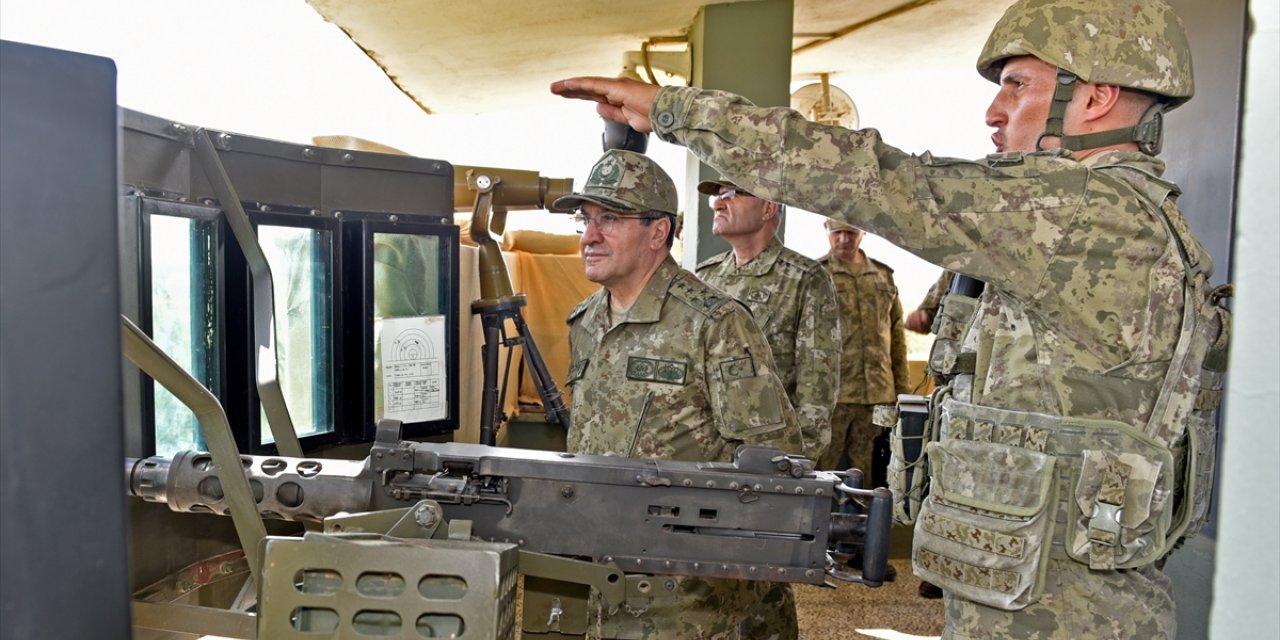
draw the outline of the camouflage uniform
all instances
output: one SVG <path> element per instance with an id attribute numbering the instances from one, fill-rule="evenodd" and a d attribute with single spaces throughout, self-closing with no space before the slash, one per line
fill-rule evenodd
<path id="1" fill-rule="evenodd" d="M 636 301 L 620 316 L 611 309 L 609 290 L 602 288 L 575 307 L 568 316 L 571 363 L 566 383 L 572 387 L 572 419 L 566 447 L 569 452 L 645 458 L 729 462 L 737 445 L 745 443 L 773 446 L 798 455 L 803 447 L 797 420 L 778 378 L 767 343 L 745 307 L 681 269 L 668 254 L 647 282 Z M 601 611 L 597 597 L 589 611 L 591 633 L 603 638 L 650 639 L 794 639 L 798 635 L 793 593 L 786 584 L 722 579 L 674 578 L 675 591 L 629 600 L 614 610 Z M 652 191 L 668 192 L 649 209 L 670 213 L 675 205 L 674 186 L 666 176 L 660 187 L 647 183 L 656 169 L 635 166 L 650 161 L 640 155 L 609 151 L 589 177 L 582 193 L 557 200 L 555 206 L 574 206 L 575 200 L 603 201 L 625 211 L 631 201 L 653 201 Z"/>
<path id="2" fill-rule="evenodd" d="M 867 483 L 871 478 L 873 440 L 881 429 L 872 424 L 872 411 L 876 404 L 895 404 L 898 393 L 910 393 L 902 304 L 889 267 L 864 255 L 862 263 L 848 264 L 828 253 L 820 261 L 834 281 L 839 302 L 842 343 L 839 401 L 833 413 L 831 446 L 818 463 L 821 469 L 835 469 L 851 466 L 863 471 Z"/>
<path id="3" fill-rule="evenodd" d="M 840 333 L 835 290 L 830 278 L 818 263 L 785 247 L 774 237 L 761 253 L 745 264 L 738 267 L 731 250 L 710 258 L 697 266 L 697 275 L 705 282 L 727 293 L 746 305 L 770 344 L 777 371 L 797 416 L 804 439 L 804 454 L 816 462 L 831 441 L 831 415 L 839 385 Z"/>
<path id="4" fill-rule="evenodd" d="M 773 446 L 796 454 L 803 448 L 794 413 L 777 378 L 768 345 L 746 308 L 679 268 L 669 256 L 649 280 L 644 292 L 622 318 L 611 318 L 608 291 L 601 289 L 574 308 L 569 315 L 571 364 L 566 383 L 572 385 L 573 418 L 568 440 L 568 450 L 586 454 L 707 461 L 731 461 L 735 446 L 745 443 Z"/>
<path id="5" fill-rule="evenodd" d="M 651 107 L 650 120 L 661 139 L 685 146 L 727 178 L 763 198 L 830 215 L 886 238 L 933 263 L 988 283 L 964 343 L 977 356 L 971 385 L 943 403 L 943 439 L 930 445 L 932 497 L 1001 484 L 1025 503 L 985 500 L 983 507 L 1034 513 L 1030 533 L 993 535 L 926 512 L 917 523 L 913 562 L 962 585 L 984 584 L 986 593 L 1008 594 L 1011 601 L 983 603 L 948 593 L 946 638 L 1173 638 L 1176 624 L 1170 586 L 1150 555 L 1138 560 L 1149 534 L 1179 516 L 1168 513 L 1187 487 L 1169 467 L 1184 468 L 1191 455 L 1179 447 L 1197 419 L 1178 398 L 1179 410 L 1155 405 L 1163 387 L 1194 398 L 1195 382 L 1166 383 L 1186 319 L 1188 292 L 1212 272 L 1212 260 L 1190 232 L 1176 204 L 1177 186 L 1160 179 L 1165 164 L 1148 153 L 1106 149 L 1082 159 L 1069 150 L 994 154 L 978 162 L 909 154 L 883 143 L 875 129 L 853 131 L 806 121 L 795 111 L 757 108 L 738 96 L 688 87 L 664 87 Z M 1062 0 L 1039 12 L 1045 2 L 1024 0 L 1014 6 L 1032 16 L 1017 32 L 1041 36 L 1071 29 L 1059 47 L 1070 52 L 1074 37 L 1099 30 L 1095 17 L 1115 5 L 1107 30 L 1133 30 L 1125 39 L 1097 39 L 1106 47 L 1132 47 L 1120 53 L 1094 52 L 1098 73 L 1081 79 L 1141 88 L 1182 102 L 1191 95 L 1186 43 L 1176 16 L 1161 3 L 1145 0 L 1102 4 Z M 918 547 L 925 532 L 963 544 L 967 533 L 982 534 L 976 548 L 1004 557 L 1009 570 L 954 563 Z M 1127 513 L 1115 513 L 1120 534 L 1107 539 L 1082 509 L 1100 509 L 1119 485 Z M 1149 436 L 1158 438 L 1149 457 L 1132 459 L 1133 478 L 1118 477 L 1115 448 Z M 1051 429 L 1082 424 L 1075 439 L 1043 440 Z M 1095 439 L 1089 426 L 1106 424 L 1112 437 Z M 1027 55 L 1031 45 L 1003 47 L 1011 55 Z M 1023 424 L 1001 422 L 1004 415 L 1017 415 Z M 1176 536 L 1157 540 L 1163 553 Z M 1125 76 L 1125 64 L 1147 64 Z"/>

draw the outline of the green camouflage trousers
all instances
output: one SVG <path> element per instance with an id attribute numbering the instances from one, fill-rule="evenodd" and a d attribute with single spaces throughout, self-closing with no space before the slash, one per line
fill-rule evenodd
<path id="1" fill-rule="evenodd" d="M 831 443 L 817 463 L 820 470 L 842 471 L 851 466 L 862 471 L 864 475 L 864 487 L 869 485 L 871 477 L 873 441 L 882 429 L 872 423 L 872 414 L 875 405 L 867 404 L 837 403 L 833 409 L 831 421 Z"/>
<path id="2" fill-rule="evenodd" d="M 670 577 L 656 576 L 653 596 L 629 600 L 612 613 L 603 615 L 594 593 L 589 607 L 588 638 L 603 640 L 798 640 L 798 631 L 794 595 L 789 585 L 754 581 Z M 668 591 L 662 588 L 667 581 L 673 581 L 674 589 Z"/>
<path id="3" fill-rule="evenodd" d="M 1173 640 L 1176 636 L 1176 619 L 1171 582 L 1163 573 L 1151 566 L 1138 569 L 1107 571 L 1091 571 L 1085 564 L 1063 559 L 1051 559 L 1047 569 L 1045 591 L 1040 601 L 1019 611 L 1005 611 L 981 605 L 946 594 L 946 627 L 942 640 L 1045 640 L 1114 639 Z"/>

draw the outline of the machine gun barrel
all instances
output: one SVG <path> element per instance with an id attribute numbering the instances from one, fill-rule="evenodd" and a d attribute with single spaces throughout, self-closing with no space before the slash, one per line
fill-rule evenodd
<path id="1" fill-rule="evenodd" d="M 399 442 L 397 424 L 394 433 L 380 429 L 368 459 L 361 462 L 275 456 L 240 456 L 260 511 L 267 518 L 320 521 L 337 514 L 411 507 L 424 498 L 439 503 L 446 519 L 470 520 L 473 535 L 484 540 L 516 543 L 530 551 L 617 563 L 625 572 L 720 577 L 823 584 L 829 543 L 870 539 L 887 549 L 887 536 L 869 536 L 868 531 L 886 529 L 891 514 L 871 499 L 871 519 L 884 524 L 866 524 L 866 515 L 832 515 L 849 490 L 836 488 L 843 480 L 838 474 L 811 470 L 811 462 L 766 447 L 741 446 L 731 463 L 685 462 L 580 455 L 455 443 Z M 130 459 L 126 464 L 130 494 L 183 512 L 227 513 L 210 455 L 185 451 L 170 459 Z M 864 499 L 878 494 L 857 491 Z"/>

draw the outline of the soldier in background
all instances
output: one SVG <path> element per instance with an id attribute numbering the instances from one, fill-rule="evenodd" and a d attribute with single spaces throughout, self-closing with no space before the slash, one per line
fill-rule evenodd
<path id="1" fill-rule="evenodd" d="M 831 440 L 831 417 L 839 384 L 840 358 L 839 308 L 831 278 L 819 263 L 783 246 L 776 236 L 782 219 L 782 206 L 753 196 L 724 179 L 699 183 L 698 191 L 708 195 L 714 214 L 712 233 L 728 242 L 732 248 L 697 265 L 696 273 L 703 281 L 732 296 L 748 308 L 770 344 L 777 370 L 799 421 L 804 440 L 804 455 L 817 462 Z"/>
<path id="2" fill-rule="evenodd" d="M 895 405 L 898 394 L 910 392 L 903 312 L 891 268 L 867 256 L 860 246 L 864 232 L 849 225 L 830 219 L 824 223 L 832 251 L 820 260 L 834 281 L 840 308 L 840 328 L 842 339 L 839 398 L 832 419 L 832 443 L 819 462 L 820 469 L 841 469 L 851 466 L 862 471 L 869 486 L 871 478 L 873 440 L 880 429 L 871 423 L 874 405 Z"/>
<path id="3" fill-rule="evenodd" d="M 611 149 L 595 164 L 581 192 L 557 199 L 555 209 L 575 209 L 586 276 L 603 287 L 574 308 L 568 317 L 571 359 L 567 382 L 572 388 L 572 424 L 566 440 L 568 452 L 693 461 L 730 462 L 738 444 L 770 445 L 797 455 L 803 450 L 800 431 L 763 335 L 744 306 L 681 269 L 668 254 L 675 234 L 677 199 L 674 182 L 648 156 Z M 793 592 L 786 584 L 723 579 L 671 578 L 677 585 L 673 593 L 661 590 L 606 612 L 590 606 L 591 626 L 604 638 L 686 639 L 796 638 L 798 634 Z"/>

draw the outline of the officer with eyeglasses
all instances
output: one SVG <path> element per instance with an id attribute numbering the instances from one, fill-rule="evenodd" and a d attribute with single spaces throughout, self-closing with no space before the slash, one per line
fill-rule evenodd
<path id="1" fill-rule="evenodd" d="M 648 156 L 611 149 L 595 164 L 581 192 L 557 199 L 554 209 L 573 209 L 582 231 L 580 243 L 586 276 L 603 287 L 574 308 L 568 316 L 571 361 L 567 382 L 572 390 L 572 419 L 566 447 L 572 453 L 727 463 L 740 443 L 773 446 L 797 455 L 805 449 L 796 416 L 779 379 L 768 343 L 746 307 L 681 269 L 668 252 L 675 234 L 677 191 L 671 178 Z M 589 628 L 599 629 L 601 638 L 797 638 L 793 592 L 784 584 L 720 579 L 674 578 L 675 586 L 613 610 L 590 607 Z"/>
<path id="2" fill-rule="evenodd" d="M 831 420 L 840 381 L 841 344 L 840 309 L 833 281 L 821 264 L 784 246 L 776 235 L 782 220 L 783 206 L 752 195 L 728 180 L 706 180 L 698 185 L 698 191 L 707 195 L 713 212 L 712 233 L 730 243 L 731 249 L 697 264 L 696 273 L 703 281 L 732 296 L 748 307 L 770 344 L 781 381 L 796 412 L 805 441 L 805 456 L 817 462 L 832 440 Z"/>

